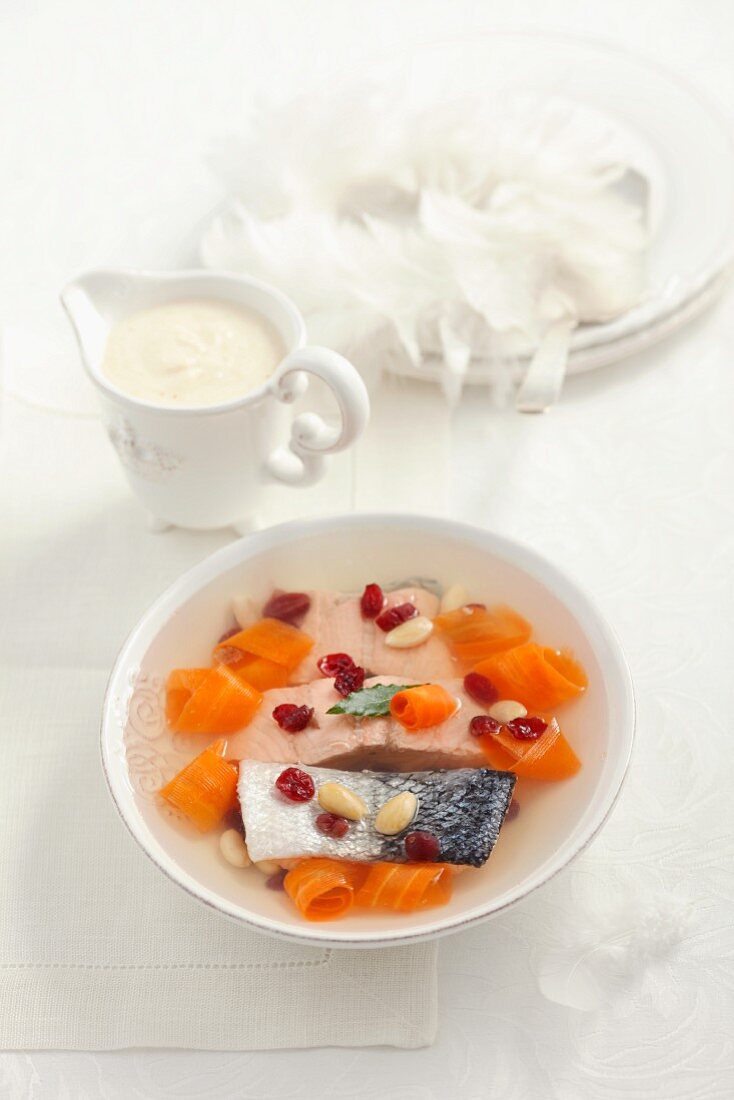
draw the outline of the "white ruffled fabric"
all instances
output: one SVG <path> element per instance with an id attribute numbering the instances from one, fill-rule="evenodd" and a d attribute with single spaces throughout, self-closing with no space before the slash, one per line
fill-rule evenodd
<path id="1" fill-rule="evenodd" d="M 373 348 L 395 347 L 415 367 L 428 352 L 442 355 L 449 374 L 461 379 L 472 357 L 503 359 L 533 352 L 551 323 L 565 316 L 576 322 L 610 320 L 638 302 L 644 293 L 644 260 L 647 241 L 643 209 L 623 192 L 622 182 L 628 170 L 612 127 L 597 114 L 570 102 L 519 102 L 498 113 L 476 100 L 397 110 L 387 90 L 355 88 L 343 100 L 308 98 L 255 113 L 245 137 L 221 144 L 212 163 L 231 197 L 207 225 L 200 244 L 204 264 L 244 271 L 277 284 L 295 299 L 308 318 L 310 334 L 356 357 L 364 369 L 379 360 Z"/>

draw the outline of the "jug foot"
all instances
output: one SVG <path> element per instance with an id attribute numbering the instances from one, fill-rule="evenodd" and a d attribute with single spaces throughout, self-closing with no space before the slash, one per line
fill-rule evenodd
<path id="1" fill-rule="evenodd" d="M 162 533 L 172 529 L 173 524 L 160 518 L 151 513 L 147 513 L 147 528 L 150 532 L 157 533 Z"/>

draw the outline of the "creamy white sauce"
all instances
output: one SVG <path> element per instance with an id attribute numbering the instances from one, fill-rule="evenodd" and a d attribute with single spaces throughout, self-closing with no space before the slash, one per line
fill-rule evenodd
<path id="1" fill-rule="evenodd" d="M 269 378 L 285 354 L 283 342 L 273 326 L 256 312 L 221 301 L 192 299 L 175 301 L 132 313 L 116 323 L 109 333 L 102 364 L 103 374 L 120 390 L 143 401 L 172 406 L 193 407 L 214 405 L 237 398 L 258 387 Z"/>

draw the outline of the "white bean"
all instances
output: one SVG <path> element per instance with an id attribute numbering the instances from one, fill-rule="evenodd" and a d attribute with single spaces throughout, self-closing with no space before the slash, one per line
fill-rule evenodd
<path id="1" fill-rule="evenodd" d="M 260 861 L 255 861 L 254 865 L 260 872 L 269 877 L 278 873 L 281 869 L 280 864 L 273 860 L 262 860 Z"/>
<path id="2" fill-rule="evenodd" d="M 246 867 L 250 865 L 250 860 L 245 841 L 237 829 L 231 828 L 221 834 L 219 844 L 221 853 L 226 861 L 233 866 L 240 868 Z"/>
<path id="3" fill-rule="evenodd" d="M 433 632 L 433 624 L 431 620 L 424 616 L 419 615 L 400 624 L 386 634 L 384 640 L 385 644 L 389 647 L 402 649 L 413 648 L 425 643 Z"/>
<path id="4" fill-rule="evenodd" d="M 492 705 L 489 709 L 489 716 L 502 724 L 505 724 L 516 719 L 525 717 L 527 714 L 527 710 L 519 701 L 513 700 L 500 700 Z"/>

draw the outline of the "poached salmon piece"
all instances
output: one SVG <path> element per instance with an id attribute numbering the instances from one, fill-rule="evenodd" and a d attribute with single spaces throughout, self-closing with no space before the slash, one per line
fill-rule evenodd
<path id="1" fill-rule="evenodd" d="M 335 838 L 320 831 L 315 822 L 322 809 L 316 799 L 295 803 L 272 795 L 283 764 L 248 760 L 240 764 L 238 790 L 250 859 L 288 861 L 305 857 L 322 857 L 366 863 L 385 862 L 394 865 L 409 861 L 403 830 L 388 834 L 376 828 L 379 812 L 388 800 L 410 794 L 414 809 L 409 829 L 430 832 L 439 843 L 442 864 L 481 867 L 490 855 L 511 800 L 516 781 L 513 773 L 484 768 L 431 772 L 358 772 L 308 767 L 308 773 L 317 788 L 327 783 L 345 786 L 357 795 L 368 811 L 358 827 L 352 827 Z"/>
<path id="2" fill-rule="evenodd" d="M 250 759 L 259 761 L 334 767 L 347 770 L 364 769 L 391 771 L 429 770 L 487 766 L 487 761 L 476 738 L 469 733 L 469 723 L 475 715 L 487 713 L 464 692 L 462 679 L 444 680 L 442 685 L 461 702 L 458 711 L 439 726 L 415 732 L 407 732 L 392 716 L 357 718 L 347 715 L 331 715 L 326 712 L 342 699 L 335 690 L 333 680 L 321 677 L 315 682 L 266 692 L 261 707 L 249 725 L 228 739 L 227 757 L 234 760 Z M 273 708 L 284 703 L 314 707 L 313 720 L 302 732 L 291 734 L 281 729 L 272 717 Z M 400 677 L 385 675 L 366 680 L 364 685 L 404 683 Z"/>
<path id="3" fill-rule="evenodd" d="M 307 634 L 316 640 L 313 649 L 291 676 L 294 683 L 307 683 L 322 678 L 317 666 L 318 659 L 331 653 L 348 653 L 356 664 L 375 674 L 397 676 L 410 683 L 452 678 L 457 674 L 457 665 L 443 639 L 434 634 L 422 645 L 408 649 L 393 648 L 385 644 L 386 633 L 371 620 L 362 616 L 359 596 L 346 596 L 341 593 L 325 591 L 311 591 L 311 607 L 299 626 Z M 416 607 L 418 613 L 432 620 L 439 612 L 439 599 L 430 592 L 418 587 L 406 587 L 386 594 L 386 609 L 410 602 Z"/>

